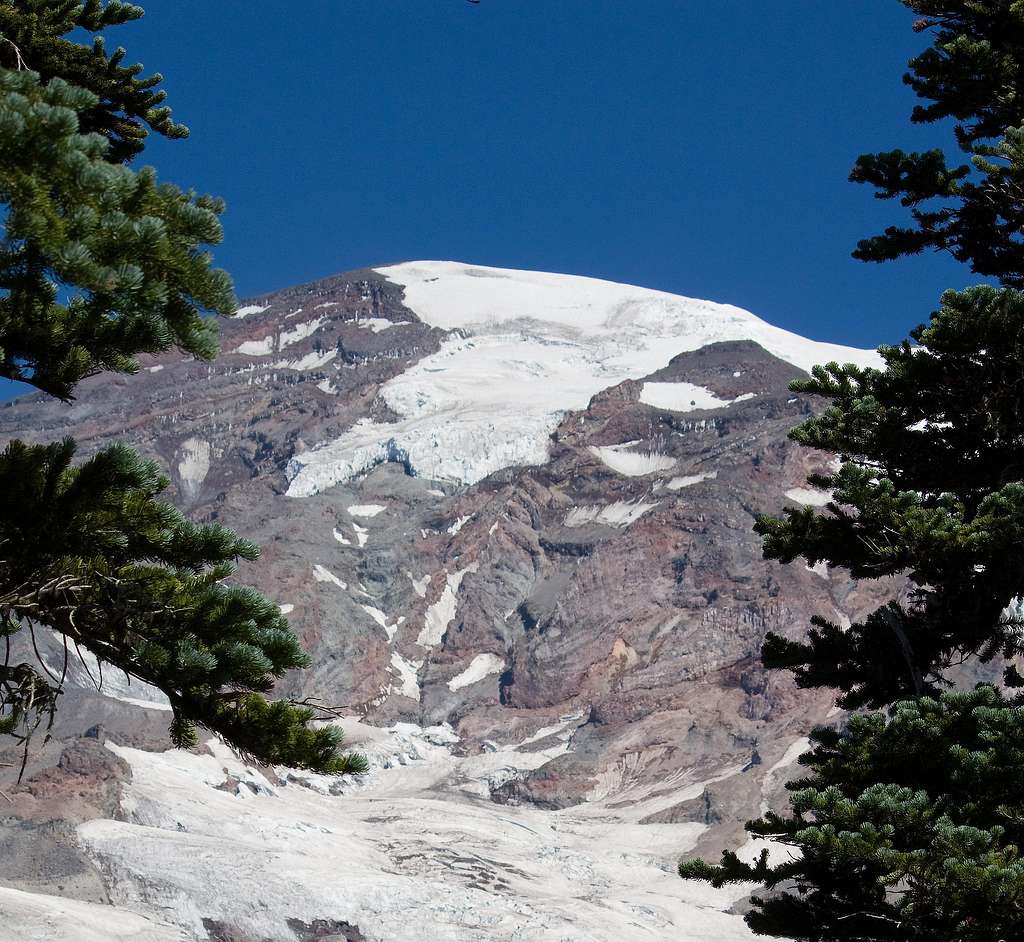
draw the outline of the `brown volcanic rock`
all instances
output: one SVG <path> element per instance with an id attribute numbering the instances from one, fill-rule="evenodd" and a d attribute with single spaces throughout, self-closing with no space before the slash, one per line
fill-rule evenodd
<path id="1" fill-rule="evenodd" d="M 753 398 L 719 409 L 679 414 L 640 403 L 641 382 L 625 382 L 596 396 L 585 412 L 568 414 L 555 432 L 549 464 L 496 476 L 462 495 L 453 514 L 473 516 L 442 551 L 441 560 L 475 561 L 479 568 L 464 577 L 456 618 L 421 672 L 424 690 L 420 718 L 433 722 L 456 717 L 467 728 L 466 709 L 479 711 L 473 735 L 503 739 L 509 727 L 500 707 L 549 716 L 585 709 L 591 718 L 573 736 L 571 752 L 499 792 L 502 800 L 532 799 L 549 806 L 582 799 L 625 755 L 645 756 L 635 776 L 653 780 L 685 768 L 747 761 L 756 741 L 770 763 L 823 712 L 830 697 L 797 691 L 785 675 L 766 673 L 756 659 L 767 630 L 798 637 L 814 615 L 855 618 L 877 603 L 880 587 L 856 588 L 842 577 L 764 561 L 752 527 L 756 513 L 781 511 L 784 490 L 801 485 L 809 472 L 826 469 L 825 459 L 789 443 L 787 430 L 811 412 L 809 403 L 786 388 L 800 372 L 751 343 L 723 343 L 677 357 L 655 377 L 660 381 L 684 380 L 732 398 L 753 392 Z M 628 478 L 605 466 L 591 449 L 625 442 L 636 452 L 655 452 L 676 459 L 671 471 Z M 506 672 L 455 696 L 442 684 L 481 651 L 505 656 Z M 645 510 L 627 527 L 571 518 L 575 511 L 612 505 Z M 678 478 L 694 481 L 671 490 Z"/>
<path id="2" fill-rule="evenodd" d="M 33 742 L 31 763 L 20 783 L 17 779 L 22 759 L 20 748 L 12 747 L 0 752 L 2 789 L 7 802 L 6 811 L 0 810 L 0 883 L 24 890 L 62 894 L 95 902 L 108 901 L 103 878 L 93 863 L 78 847 L 74 828 L 82 821 L 120 816 L 121 783 L 131 776 L 127 765 L 102 745 L 98 730 L 89 735 L 50 742 L 42 750 Z"/>
<path id="3" fill-rule="evenodd" d="M 99 377 L 81 383 L 74 403 L 62 406 L 39 394 L 0 405 L 0 439 L 17 436 L 30 441 L 51 441 L 73 433 L 84 456 L 115 440 L 126 440 L 158 460 L 168 470 L 177 503 L 211 516 L 231 488 L 255 478 L 268 479 L 279 489 L 283 486 L 282 470 L 292 455 L 310 443 L 334 436 L 357 418 L 380 409 L 374 402 L 379 387 L 419 358 L 435 350 L 444 333 L 421 323 L 401 302 L 401 290 L 370 272 L 357 272 L 254 299 L 247 307 L 254 313 L 221 322 L 221 355 L 211 364 L 171 354 L 148 360 L 136 376 Z M 383 321 L 395 325 L 382 331 Z"/>

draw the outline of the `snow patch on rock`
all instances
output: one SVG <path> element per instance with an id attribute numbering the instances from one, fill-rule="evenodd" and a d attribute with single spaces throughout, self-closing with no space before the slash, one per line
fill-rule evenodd
<path id="1" fill-rule="evenodd" d="M 713 471 L 686 476 L 674 477 L 664 485 L 669 491 L 676 491 L 693 486 L 707 480 L 712 480 L 717 478 L 718 471 Z"/>
<path id="2" fill-rule="evenodd" d="M 95 690 L 102 695 L 137 707 L 167 711 L 171 710 L 170 701 L 160 689 L 137 678 L 133 678 L 108 664 L 101 666 L 96 657 L 85 648 L 73 649 L 69 652 L 67 676 L 70 683 L 81 688 Z M 65 637 L 57 632 L 51 632 L 59 645 L 64 645 Z M 61 669 L 53 670 L 51 665 L 51 671 L 59 676 Z"/>
<path id="3" fill-rule="evenodd" d="M 373 504 L 367 504 L 365 505 L 352 505 L 347 508 L 349 515 L 355 517 L 375 517 L 387 509 L 385 505 Z"/>
<path id="4" fill-rule="evenodd" d="M 271 334 L 261 339 L 246 341 L 240 344 L 233 352 L 251 356 L 263 356 L 268 355 L 274 352 L 274 336 Z"/>
<path id="5" fill-rule="evenodd" d="M 428 574 L 417 580 L 411 572 L 406 573 L 411 582 L 415 593 L 421 598 L 425 598 L 427 588 L 431 580 L 431 575 Z"/>
<path id="6" fill-rule="evenodd" d="M 492 653 L 478 654 L 473 658 L 468 667 L 447 682 L 448 689 L 453 692 L 476 683 L 491 675 L 503 672 L 505 664 L 504 659 Z"/>
<path id="7" fill-rule="evenodd" d="M 283 349 L 310 336 L 326 322 L 326 318 L 319 317 L 310 321 L 301 323 L 290 329 L 279 333 L 275 339 L 275 334 L 269 334 L 261 339 L 246 341 L 240 344 L 233 352 L 251 356 L 266 356 Z M 301 309 L 292 314 L 300 313 Z M 315 354 L 320 357 L 324 354 Z"/>
<path id="8" fill-rule="evenodd" d="M 361 318 L 355 321 L 355 326 L 366 329 L 370 329 L 374 333 L 379 333 L 383 331 L 394 327 L 407 325 L 412 322 L 406 321 L 395 322 L 384 318 L 374 317 L 368 318 Z"/>
<path id="9" fill-rule="evenodd" d="M 823 490 L 807 487 L 799 487 L 790 489 L 785 492 L 785 496 L 792 501 L 808 506 L 814 506 L 819 507 L 826 506 L 833 498 L 831 493 Z"/>
<path id="10" fill-rule="evenodd" d="M 361 548 L 365 546 L 368 540 L 368 529 L 361 526 L 359 524 L 353 523 L 353 530 L 355 534 L 357 542 L 357 546 Z"/>
<path id="11" fill-rule="evenodd" d="M 179 448 L 177 470 L 183 493 L 190 500 L 196 497 L 210 469 L 211 463 L 211 447 L 209 442 L 191 436 L 183 442 Z"/>
<path id="12" fill-rule="evenodd" d="M 328 320 L 324 317 L 318 317 L 309 321 L 303 322 L 296 325 L 288 330 L 280 332 L 279 336 L 278 349 L 281 350 L 310 336 L 320 328 Z"/>
<path id="13" fill-rule="evenodd" d="M 386 614 L 379 609 L 373 606 L 365 604 L 359 605 L 384 631 L 389 643 L 392 641 L 397 630 L 397 624 L 389 625 Z"/>
<path id="14" fill-rule="evenodd" d="M 552 736 L 558 736 L 561 741 L 567 741 L 582 721 L 586 720 L 587 713 L 582 711 L 561 716 L 557 723 L 541 728 L 518 744 L 521 749 Z"/>
<path id="15" fill-rule="evenodd" d="M 618 473 L 627 476 L 643 476 L 667 470 L 675 466 L 676 462 L 672 457 L 654 452 L 639 452 L 631 450 L 632 443 L 610 446 L 590 446 L 589 450 L 607 466 Z"/>
<path id="16" fill-rule="evenodd" d="M 457 595 L 466 574 L 477 571 L 479 564 L 475 561 L 470 566 L 447 575 L 446 583 L 439 599 L 427 609 L 422 630 L 417 638 L 417 643 L 424 647 L 433 647 L 440 644 L 448 627 L 455 617 L 457 606 Z"/>
<path id="17" fill-rule="evenodd" d="M 594 522 L 617 527 L 627 527 L 648 512 L 659 505 L 655 503 L 648 503 L 641 500 L 627 502 L 619 501 L 607 506 L 586 506 L 574 508 L 565 516 L 564 525 L 568 527 L 578 527 Z"/>
<path id="18" fill-rule="evenodd" d="M 786 770 L 796 762 L 799 757 L 811 748 L 809 738 L 804 737 L 792 742 L 781 758 L 768 769 L 762 781 L 762 794 L 766 796 L 772 791 L 781 787 L 786 776 Z M 768 801 L 762 801 L 761 814 L 767 814 L 769 810 Z"/>
<path id="19" fill-rule="evenodd" d="M 683 412 L 720 408 L 729 406 L 734 400 L 724 400 L 719 398 L 706 388 L 685 382 L 645 382 L 640 395 L 640 402 L 656 408 L 672 411 Z"/>
<path id="20" fill-rule="evenodd" d="M 319 564 L 315 564 L 313 568 L 314 572 L 314 576 L 317 582 L 328 582 L 333 584 L 343 590 L 347 590 L 347 584 L 338 577 L 323 566 Z"/>
<path id="21" fill-rule="evenodd" d="M 791 743 L 780 759 L 765 773 L 761 788 L 762 795 L 760 811 L 762 815 L 767 814 L 770 809 L 769 799 L 772 792 L 778 790 L 787 776 L 786 771 L 801 755 L 809 750 L 811 741 L 807 738 L 801 738 Z M 767 850 L 769 865 L 776 866 L 795 857 L 792 847 L 771 839 L 756 837 L 751 837 L 736 851 L 741 860 L 751 864 L 756 862 L 762 851 Z"/>
<path id="22" fill-rule="evenodd" d="M 828 580 L 830 579 L 827 563 L 823 560 L 819 560 L 814 566 L 805 565 L 805 569 L 823 579 Z"/>
<path id="23" fill-rule="evenodd" d="M 394 691 L 418 702 L 421 698 L 421 691 L 418 676 L 419 669 L 422 665 L 422 661 L 409 661 L 397 652 L 392 652 L 391 659 L 392 668 L 398 675 L 400 683 Z"/>
<path id="24" fill-rule="evenodd" d="M 334 359 L 337 355 L 337 349 L 323 351 L 312 351 L 295 360 L 282 360 L 274 362 L 270 367 L 300 371 L 308 371 L 321 368 Z"/>
<path id="25" fill-rule="evenodd" d="M 266 311 L 269 307 L 262 305 L 247 305 L 237 309 L 234 313 L 234 317 L 240 319 L 250 315 L 258 314 Z"/>

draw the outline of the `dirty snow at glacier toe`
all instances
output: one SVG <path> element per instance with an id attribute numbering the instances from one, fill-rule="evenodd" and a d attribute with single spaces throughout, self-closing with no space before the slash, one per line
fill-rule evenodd
<path id="1" fill-rule="evenodd" d="M 593 395 L 626 379 L 643 377 L 665 366 L 673 356 L 719 341 L 751 339 L 778 357 L 804 369 L 831 360 L 877 366 L 875 352 L 812 341 L 773 326 L 737 307 L 583 277 L 482 267 L 455 262 L 424 261 L 381 268 L 377 272 L 405 289 L 404 303 L 427 324 L 455 332 L 439 349 L 384 385 L 382 399 L 401 418 L 392 424 L 363 420 L 336 439 L 296 456 L 289 465 L 289 497 L 309 497 L 387 460 L 405 461 L 416 473 L 432 479 L 471 484 L 504 467 L 544 463 L 550 435 L 566 411 L 584 408 Z"/>
<path id="2" fill-rule="evenodd" d="M 707 885 L 678 880 L 675 865 L 706 828 L 700 823 L 641 824 L 640 820 L 674 802 L 701 795 L 705 781 L 662 782 L 624 808 L 613 791 L 605 798 L 560 811 L 496 805 L 483 797 L 491 787 L 566 752 L 583 714 L 572 714 L 537 734 L 554 744 L 546 748 L 506 746 L 471 756 L 458 756 L 458 739 L 449 726 L 423 728 L 405 723 L 384 730 L 346 721 L 350 741 L 369 757 L 372 772 L 360 783 L 280 769 L 266 777 L 211 740 L 208 756 L 178 751 L 151 753 L 108 744 L 132 769 L 122 802 L 123 820 L 92 820 L 79 826 L 79 841 L 113 879 L 113 907 L 106 907 L 108 925 L 126 930 L 94 938 L 203 939 L 211 920 L 253 938 L 292 938 L 294 924 L 330 920 L 356 927 L 368 942 L 493 942 L 500 939 L 534 942 L 658 942 L 737 942 L 754 939 L 739 916 L 725 912 L 748 888 L 715 891 Z M 11 910 L 18 925 L 31 926 L 42 909 L 49 927 L 77 927 L 86 907 L 33 893 Z"/>

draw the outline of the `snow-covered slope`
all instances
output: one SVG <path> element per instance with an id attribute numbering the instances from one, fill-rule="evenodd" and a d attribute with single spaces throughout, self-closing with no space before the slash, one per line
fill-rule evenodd
<path id="1" fill-rule="evenodd" d="M 420 475 L 469 485 L 504 467 L 542 463 L 547 457 L 548 437 L 566 411 L 583 408 L 593 395 L 628 378 L 641 378 L 664 367 L 674 355 L 718 341 L 753 340 L 778 357 L 804 369 L 833 360 L 876 366 L 875 352 L 812 341 L 773 326 L 739 308 L 591 278 L 480 267 L 454 262 L 411 262 L 377 270 L 380 274 L 405 288 L 405 304 L 427 324 L 454 332 L 436 352 L 384 385 L 383 401 L 401 418 L 393 424 L 364 420 L 338 438 L 295 457 L 290 467 L 288 496 L 305 498 L 388 460 L 404 460 Z"/>
<path id="2" fill-rule="evenodd" d="M 154 922 L 129 910 L 113 906 L 83 902 L 58 896 L 27 892 L 9 887 L 0 887 L 0 918 L 6 939 L 31 940 L 35 942 L 57 942 L 62 939 L 77 942 L 180 942 L 188 942 L 190 937 L 183 929 Z"/>
<path id="3" fill-rule="evenodd" d="M 730 305 L 689 298 L 651 289 L 572 275 L 493 268 L 448 261 L 414 261 L 376 270 L 391 281 L 405 287 L 405 303 L 431 326 L 482 330 L 536 320 L 548 330 L 558 325 L 573 333 L 598 334 L 603 332 L 634 331 L 640 335 L 673 337 L 685 344 L 677 352 L 724 340 L 751 339 L 773 354 L 804 369 L 829 360 L 873 364 L 874 352 L 809 340 L 769 324 L 749 312 Z"/>
<path id="4" fill-rule="evenodd" d="M 127 820 L 94 820 L 79 827 L 80 840 L 105 871 L 117 876 L 110 925 L 143 926 L 170 919 L 191 938 L 205 938 L 210 919 L 232 930 L 222 938 L 295 939 L 295 920 L 310 925 L 327 917 L 361 929 L 357 938 L 383 942 L 491 942 L 500 938 L 537 942 L 662 942 L 747 942 L 754 938 L 740 917 L 726 912 L 747 887 L 717 890 L 678 879 L 675 865 L 707 828 L 701 823 L 642 824 L 645 817 L 678 800 L 700 796 L 708 783 L 682 775 L 630 793 L 626 808 L 620 781 L 608 785 L 609 798 L 559 812 L 499 806 L 481 798 L 491 783 L 564 753 L 583 716 L 575 713 L 542 730 L 521 745 L 459 758 L 451 751 L 458 739 L 448 726 L 424 728 L 402 723 L 389 730 L 345 724 L 374 768 L 363 784 L 282 770 L 278 782 L 243 764 L 216 741 L 209 744 L 214 755 L 198 756 L 178 751 L 155 754 L 109 745 L 133 769 L 123 803 Z M 155 929 L 132 938 L 171 941 Z M 718 774 L 717 781 L 740 772 L 734 767 Z M 0 890 L 0 912 L 7 901 Z"/>

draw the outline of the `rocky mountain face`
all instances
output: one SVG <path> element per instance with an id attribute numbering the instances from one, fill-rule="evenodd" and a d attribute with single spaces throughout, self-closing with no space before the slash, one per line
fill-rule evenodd
<path id="1" fill-rule="evenodd" d="M 796 338 L 737 309 L 591 280 L 434 262 L 351 273 L 251 300 L 222 329 L 222 356 L 210 365 L 171 355 L 148 361 L 136 377 L 86 382 L 70 407 L 31 396 L 0 407 L 0 437 L 47 441 L 73 433 L 85 455 L 117 439 L 129 442 L 166 469 L 172 499 L 197 520 L 220 520 L 263 546 L 263 557 L 237 575 L 278 601 L 315 659 L 312 670 L 286 678 L 280 691 L 345 707 L 352 739 L 369 755 L 375 770 L 359 783 L 248 768 L 215 742 L 196 755 L 164 751 L 167 713 L 158 693 L 108 677 L 99 691 L 79 664 L 54 740 L 33 758 L 22 784 L 5 768 L 4 867 L 0 912 L 22 927 L 77 925 L 80 938 L 259 940 L 536 939 L 747 939 L 732 896 L 677 881 L 674 861 L 743 841 L 741 822 L 776 801 L 810 726 L 832 719 L 831 698 L 762 669 L 757 654 L 767 630 L 799 637 L 815 613 L 843 623 L 875 606 L 894 586 L 855 586 L 841 573 L 764 561 L 752 526 L 756 514 L 828 500 L 805 483 L 830 460 L 789 443 L 786 432 L 818 406 L 787 386 L 815 361 L 872 362 L 873 355 Z"/>

